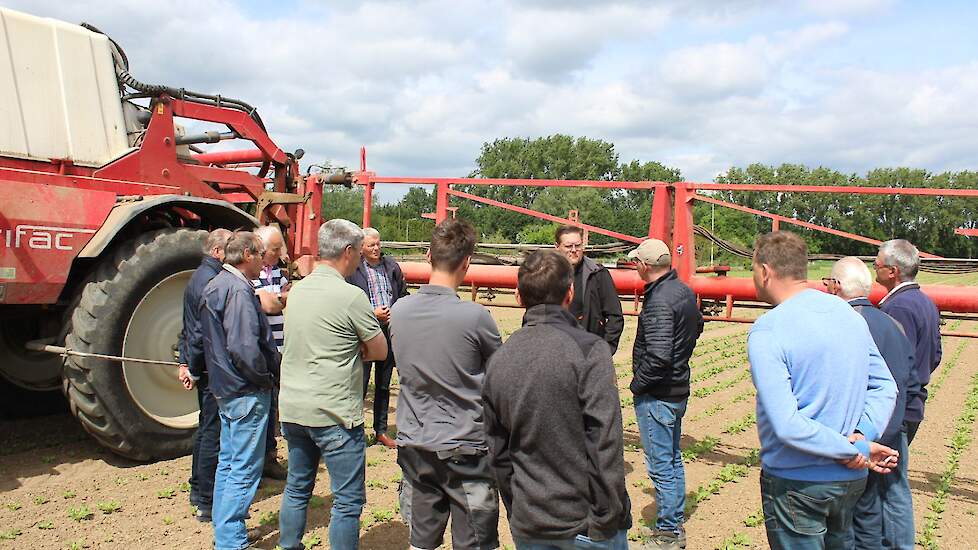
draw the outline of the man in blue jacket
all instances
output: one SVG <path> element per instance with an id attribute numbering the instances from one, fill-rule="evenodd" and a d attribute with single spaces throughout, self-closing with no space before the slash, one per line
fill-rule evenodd
<path id="1" fill-rule="evenodd" d="M 915 538 L 911 492 L 908 479 L 908 457 L 907 439 L 904 427 L 904 418 L 908 403 L 912 403 L 920 392 L 920 385 L 917 378 L 912 347 L 898 322 L 872 305 L 868 298 L 874 279 L 863 261 L 855 257 L 846 257 L 835 263 L 829 278 L 823 279 L 829 292 L 846 300 L 866 321 L 872 336 L 896 383 L 898 392 L 893 414 L 879 441 L 901 453 L 897 465 L 890 474 L 869 473 L 866 488 L 856 506 L 853 518 L 853 533 L 855 548 L 860 550 L 913 549 Z"/>
<path id="2" fill-rule="evenodd" d="M 940 333 L 940 315 L 933 301 L 920 290 L 920 286 L 914 281 L 920 265 L 919 252 L 915 246 L 903 239 L 896 239 L 882 243 L 875 261 L 876 280 L 889 291 L 879 303 L 880 309 L 898 321 L 902 326 L 914 349 L 915 368 L 922 391 L 909 403 L 905 417 L 908 445 L 912 442 L 924 416 L 924 407 L 927 396 L 926 386 L 929 382 L 932 372 L 939 366 L 942 356 Z"/>
<path id="3" fill-rule="evenodd" d="M 761 445 L 761 495 L 768 541 L 773 550 L 807 548 L 845 549 L 854 508 L 866 485 L 867 466 L 885 474 L 896 462 L 897 452 L 875 442 L 888 424 L 896 400 L 896 386 L 864 320 L 845 301 L 807 287 L 807 245 L 801 237 L 790 232 L 779 231 L 759 236 L 754 247 L 753 276 L 758 298 L 776 306 L 753 323 L 748 339 L 748 355 L 752 378 L 757 391 L 757 424 Z"/>
<path id="4" fill-rule="evenodd" d="M 180 334 L 178 347 L 182 363 L 179 369 L 179 378 L 188 391 L 196 387 L 200 411 L 197 430 L 193 441 L 190 503 L 197 508 L 196 517 L 199 521 L 207 522 L 211 521 L 215 473 L 217 468 L 220 432 L 220 423 L 217 404 L 209 388 L 200 323 L 198 306 L 205 287 L 223 269 L 224 249 L 232 232 L 221 227 L 210 232 L 204 244 L 204 255 L 200 265 L 191 277 L 184 294 L 183 315 L 183 328 Z"/>
<path id="5" fill-rule="evenodd" d="M 363 386 L 364 398 L 367 394 L 372 367 L 375 373 L 375 385 L 373 409 L 373 426 L 377 441 L 389 448 L 396 448 L 395 442 L 387 435 L 391 377 L 396 365 L 390 338 L 389 322 L 390 318 L 390 309 L 398 299 L 408 294 L 403 274 L 397 262 L 392 257 L 382 255 L 380 234 L 376 229 L 367 227 L 363 230 L 364 236 L 361 251 L 362 257 L 354 273 L 346 281 L 360 288 L 367 296 L 388 343 L 388 354 L 385 360 L 364 362 L 364 377 Z"/>
<path id="6" fill-rule="evenodd" d="M 245 519 L 261 478 L 264 461 L 266 432 L 272 392 L 277 382 L 280 359 L 269 322 L 263 313 L 251 281 L 257 278 L 262 268 L 263 245 L 257 236 L 249 232 L 238 232 L 231 237 L 226 247 L 224 268 L 205 288 L 200 305 L 200 321 L 211 392 L 215 395 L 220 414 L 221 430 L 219 459 L 215 482 L 213 515 L 215 546 L 217 550 L 240 550 L 248 546 Z"/>

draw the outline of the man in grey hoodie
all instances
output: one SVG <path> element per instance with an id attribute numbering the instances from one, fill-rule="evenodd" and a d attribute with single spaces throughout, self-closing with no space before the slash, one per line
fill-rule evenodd
<path id="1" fill-rule="evenodd" d="M 630 502 L 625 488 L 621 410 L 610 349 L 600 337 L 582 330 L 567 308 L 573 299 L 573 270 L 567 259 L 551 251 L 539 251 L 529 256 L 519 269 L 517 299 L 527 309 L 523 327 L 495 352 L 487 366 L 482 393 L 492 469 L 508 514 L 514 540 L 519 550 L 541 550 L 583 548 L 618 550 L 627 548 L 627 530 L 631 525 Z"/>

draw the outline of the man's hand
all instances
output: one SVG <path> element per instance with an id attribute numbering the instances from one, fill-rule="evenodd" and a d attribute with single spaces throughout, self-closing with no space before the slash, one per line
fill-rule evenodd
<path id="1" fill-rule="evenodd" d="M 869 467 L 869 463 L 866 459 L 861 453 L 857 452 L 852 458 L 848 459 L 843 459 L 837 460 L 838 463 L 843 465 L 850 469 L 865 469 Z"/>
<path id="2" fill-rule="evenodd" d="M 374 313 L 377 318 L 381 323 L 386 324 L 389 322 L 390 314 L 390 308 L 386 306 L 374 308 Z"/>
<path id="3" fill-rule="evenodd" d="M 195 383 L 193 379 L 190 375 L 188 366 L 185 364 L 181 364 L 179 368 L 178 378 L 183 385 L 186 390 L 192 390 Z"/>
<path id="4" fill-rule="evenodd" d="M 886 474 L 891 472 L 897 465 L 899 457 L 899 452 L 886 446 L 875 442 L 870 442 L 870 460 L 869 467 L 874 471 L 881 474 Z"/>

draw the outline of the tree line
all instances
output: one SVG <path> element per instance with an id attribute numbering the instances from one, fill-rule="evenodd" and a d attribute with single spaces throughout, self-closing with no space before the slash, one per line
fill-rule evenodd
<path id="1" fill-rule="evenodd" d="M 881 240 L 905 237 L 924 251 L 947 257 L 978 258 L 978 239 L 953 234 L 956 227 L 978 228 L 978 199 L 938 196 L 826 194 L 725 191 L 712 194 L 726 201 Z M 573 179 L 612 181 L 683 181 L 681 170 L 657 162 L 621 161 L 612 143 L 600 139 L 556 135 L 539 138 L 505 138 L 485 143 L 468 178 Z M 462 191 L 563 217 L 575 209 L 583 222 L 638 237 L 647 234 L 652 200 L 652 191 L 585 188 L 553 188 L 466 185 L 457 187 Z M 880 168 L 862 174 L 849 174 L 823 167 L 813 168 L 797 164 L 766 165 L 760 163 L 731 168 L 716 178 L 717 183 L 933 188 L 978 189 L 978 171 L 933 173 L 915 168 Z M 552 243 L 555 224 L 510 211 L 461 199 L 453 199 L 452 205 L 458 207 L 457 215 L 472 222 L 480 230 L 482 242 Z M 420 216 L 435 209 L 434 192 L 414 186 L 399 202 L 373 206 L 372 223 L 386 240 L 423 241 L 429 237 L 433 222 Z M 694 221 L 729 242 L 750 248 L 756 235 L 770 231 L 771 220 L 698 201 L 694 208 Z M 813 253 L 875 254 L 874 246 L 820 232 L 782 225 L 806 238 Z M 343 217 L 359 223 L 362 217 L 363 190 L 330 189 L 324 194 L 324 218 Z M 701 265 L 709 259 L 709 244 L 698 241 L 697 251 Z M 591 243 L 607 243 L 614 239 L 593 234 Z M 721 252 L 719 260 L 734 260 Z"/>

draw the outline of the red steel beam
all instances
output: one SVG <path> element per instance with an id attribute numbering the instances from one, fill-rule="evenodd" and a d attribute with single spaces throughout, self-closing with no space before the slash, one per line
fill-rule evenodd
<path id="1" fill-rule="evenodd" d="M 690 285 L 696 294 L 703 299 L 726 300 L 729 295 L 732 300 L 739 302 L 754 302 L 758 300 L 752 280 L 747 278 L 729 277 L 709 277 L 695 276 L 691 278 Z M 978 294 L 973 287 L 938 285 L 921 285 L 922 291 L 930 297 L 941 311 L 959 313 L 978 312 Z M 516 288 L 518 266 L 479 265 L 471 265 L 462 284 L 496 288 Z M 635 270 L 621 269 L 609 269 L 619 294 L 632 295 L 643 292 L 644 284 Z M 407 282 L 417 284 L 427 283 L 430 275 L 430 265 L 422 262 L 399 262 Z M 885 294 L 885 289 L 879 285 L 874 285 L 870 298 L 876 304 Z M 820 281 L 808 281 L 809 287 L 820 290 L 825 290 Z"/>
<path id="2" fill-rule="evenodd" d="M 270 160 L 260 149 L 246 149 L 244 150 L 232 150 L 204 153 L 193 155 L 193 158 L 204 165 L 213 164 L 218 165 L 252 163 Z"/>
<path id="3" fill-rule="evenodd" d="M 842 231 L 792 218 L 755 209 L 709 197 L 705 195 L 696 194 L 694 198 L 701 201 L 714 204 L 748 213 L 769 218 L 773 220 L 772 232 L 779 229 L 777 223 L 782 222 L 799 226 L 878 246 L 882 241 L 859 235 Z M 924 252 L 920 252 L 920 257 L 933 258 L 941 258 L 943 257 Z"/>
<path id="4" fill-rule="evenodd" d="M 358 184 L 363 185 L 368 181 L 376 183 L 417 185 L 434 185 L 445 184 L 450 185 L 513 186 L 544 187 L 574 187 L 649 190 L 657 186 L 668 186 L 672 184 L 664 182 L 626 182 L 599 180 L 567 180 L 533 179 L 470 178 L 443 178 L 403 177 L 370 175 L 355 173 L 354 178 Z"/>
<path id="5" fill-rule="evenodd" d="M 730 191 L 752 191 L 852 194 L 885 195 L 945 196 L 968 197 L 978 197 L 978 189 L 921 188 L 879 187 L 847 186 L 791 185 L 761 184 L 734 184 L 700 183 L 688 182 L 692 189 L 699 190 Z"/>
<path id="6" fill-rule="evenodd" d="M 973 237 L 978 237 L 978 229 L 956 228 L 954 232 L 959 235 Z"/>
<path id="7" fill-rule="evenodd" d="M 439 204 L 441 204 L 441 195 L 443 187 L 445 195 L 452 195 L 524 214 L 530 216 L 558 223 L 578 226 L 584 228 L 588 231 L 612 237 L 621 240 L 637 244 L 641 243 L 644 239 L 605 229 L 587 224 L 583 224 L 569 219 L 544 213 L 534 210 L 505 203 L 491 199 L 448 188 L 446 184 L 440 184 L 438 188 L 439 192 Z M 440 223 L 441 219 L 436 218 L 436 222 Z"/>

